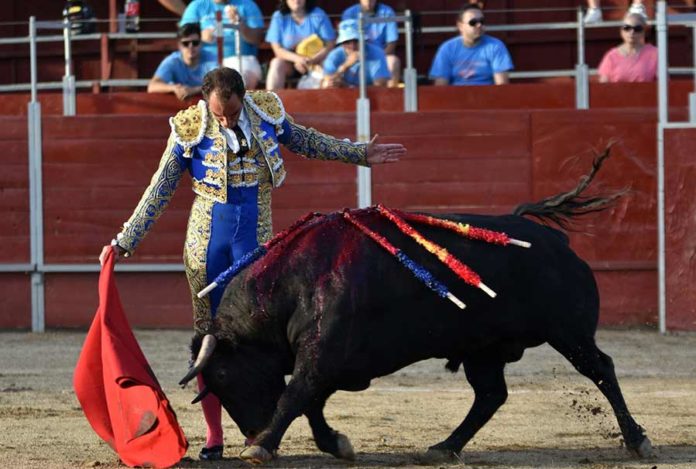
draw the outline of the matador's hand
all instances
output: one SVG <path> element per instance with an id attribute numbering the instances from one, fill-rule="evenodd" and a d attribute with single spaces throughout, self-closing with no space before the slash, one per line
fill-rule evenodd
<path id="1" fill-rule="evenodd" d="M 106 256 L 109 251 L 113 250 L 114 254 L 114 262 L 118 262 L 119 258 L 123 256 L 126 251 L 119 246 L 105 245 L 102 250 L 99 256 L 99 261 L 101 266 L 103 267 L 105 260 Z"/>
<path id="2" fill-rule="evenodd" d="M 398 162 L 400 158 L 406 154 L 407 150 L 403 145 L 398 143 L 386 144 L 375 143 L 378 137 L 378 133 L 374 136 L 367 146 L 366 155 L 367 161 L 369 165 L 392 163 Z"/>

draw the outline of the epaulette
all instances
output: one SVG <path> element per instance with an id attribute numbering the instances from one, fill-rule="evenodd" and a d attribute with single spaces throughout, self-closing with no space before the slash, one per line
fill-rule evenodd
<path id="1" fill-rule="evenodd" d="M 200 100 L 196 106 L 191 106 L 184 110 L 180 111 L 173 117 L 169 121 L 176 142 L 184 148 L 184 157 L 190 157 L 191 148 L 201 142 L 205 133 L 207 125 L 207 107 L 205 101 Z"/>
<path id="2" fill-rule="evenodd" d="M 248 105 L 265 121 L 275 125 L 281 124 L 285 118 L 285 112 L 283 104 L 279 97 L 274 92 L 266 91 L 252 91 L 246 93 L 244 98 Z"/>

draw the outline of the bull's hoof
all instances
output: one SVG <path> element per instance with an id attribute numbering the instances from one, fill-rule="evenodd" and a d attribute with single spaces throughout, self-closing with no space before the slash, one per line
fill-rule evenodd
<path id="1" fill-rule="evenodd" d="M 338 458 L 348 460 L 355 460 L 355 455 L 354 450 L 350 440 L 347 436 L 340 433 L 336 433 L 337 453 L 334 455 Z"/>
<path id="2" fill-rule="evenodd" d="M 648 458 L 653 455 L 653 451 L 652 447 L 651 442 L 648 437 L 645 437 L 641 443 L 641 444 L 631 450 L 639 457 L 642 458 Z"/>
<path id="3" fill-rule="evenodd" d="M 264 448 L 260 446 L 253 445 L 247 447 L 240 453 L 239 457 L 243 460 L 250 463 L 255 464 L 261 464 L 269 462 L 273 459 L 273 455 L 268 451 Z"/>
<path id="4" fill-rule="evenodd" d="M 432 464 L 449 462 L 461 460 L 458 454 L 451 450 L 446 449 L 442 448 L 431 447 L 424 453 L 420 453 L 417 459 L 424 464 Z"/>

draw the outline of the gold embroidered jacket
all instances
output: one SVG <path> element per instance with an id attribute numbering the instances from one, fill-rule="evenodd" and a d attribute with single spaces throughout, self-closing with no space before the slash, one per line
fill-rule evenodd
<path id="1" fill-rule="evenodd" d="M 221 126 L 208 110 L 205 100 L 180 112 L 170 120 L 171 131 L 166 148 L 156 171 L 135 210 L 114 241 L 130 256 L 168 205 L 184 172 L 188 170 L 192 177 L 194 192 L 200 197 L 219 203 L 227 202 L 227 188 L 259 185 L 259 221 L 257 229 L 258 243 L 266 242 L 272 236 L 271 223 L 271 188 L 281 186 L 287 173 L 279 149 L 279 142 L 293 152 L 312 159 L 334 160 L 366 166 L 366 145 L 338 139 L 295 123 L 285 112 L 282 102 L 275 93 L 263 91 L 247 92 L 244 98 L 244 108 L 250 122 L 253 136 L 249 151 L 242 155 L 229 151 Z"/>

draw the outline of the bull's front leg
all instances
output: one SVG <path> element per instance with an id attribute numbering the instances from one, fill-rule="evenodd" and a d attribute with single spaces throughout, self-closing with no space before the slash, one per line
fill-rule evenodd
<path id="1" fill-rule="evenodd" d="M 319 401 L 312 403 L 308 408 L 305 414 L 308 419 L 317 447 L 322 451 L 341 459 L 354 460 L 355 454 L 351 443 L 348 437 L 336 431 L 330 427 L 326 421 L 323 411 L 326 401 L 331 393 L 327 393 L 325 397 Z"/>
<path id="2" fill-rule="evenodd" d="M 240 453 L 240 458 L 246 461 L 257 464 L 270 461 L 273 457 L 273 452 L 278 448 L 283 436 L 292 422 L 306 411 L 317 396 L 323 394 L 312 384 L 313 380 L 304 374 L 296 371 L 280 398 L 270 423 L 256 438 L 253 445 L 248 447 Z"/>

